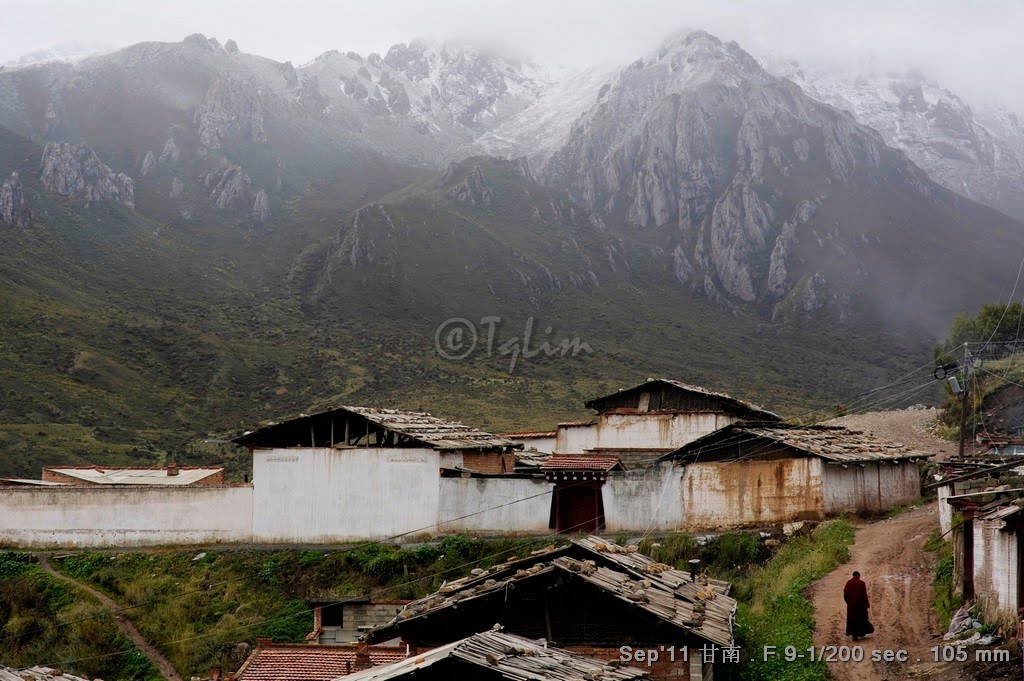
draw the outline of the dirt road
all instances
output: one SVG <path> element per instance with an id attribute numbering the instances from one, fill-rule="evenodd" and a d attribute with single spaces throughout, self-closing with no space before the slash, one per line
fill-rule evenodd
<path id="1" fill-rule="evenodd" d="M 167 659 L 152 645 L 147 640 L 121 611 L 121 606 L 108 596 L 88 585 L 73 579 L 53 568 L 45 555 L 39 553 L 38 558 L 43 570 L 56 579 L 71 584 L 77 588 L 86 591 L 110 611 L 113 618 L 120 629 L 145 656 L 156 666 L 163 678 L 169 681 L 182 681 L 181 677 Z"/>
<path id="2" fill-rule="evenodd" d="M 892 518 L 859 526 L 848 563 L 812 585 L 809 594 L 815 606 L 817 628 L 815 634 L 815 645 L 854 645 L 851 639 L 845 636 L 846 610 L 842 595 L 843 587 L 853 570 L 859 570 L 868 587 L 870 604 L 870 619 L 877 629 L 875 634 L 857 643 L 864 648 L 865 662 L 836 662 L 830 666 L 837 681 L 863 681 L 881 679 L 918 678 L 929 676 L 936 665 L 927 663 L 932 659 L 931 647 L 940 643 L 934 637 L 937 626 L 931 613 L 933 559 L 922 547 L 937 522 L 937 512 L 934 502 Z M 906 650 L 910 659 L 905 663 L 869 661 L 873 651 Z"/>
<path id="3" fill-rule="evenodd" d="M 923 549 L 923 544 L 937 524 L 937 511 L 935 501 L 893 518 L 860 525 L 850 552 L 851 560 L 811 586 L 807 593 L 814 603 L 816 624 L 815 645 L 862 646 L 864 653 L 864 662 L 833 662 L 829 666 L 836 681 L 867 681 L 905 679 L 938 679 L 954 681 L 1020 678 L 1019 663 L 986 664 L 971 662 L 935 662 L 931 647 L 943 645 L 937 622 L 931 610 L 933 599 L 932 581 L 935 558 Z M 842 595 L 843 586 L 854 570 L 858 570 L 867 584 L 870 603 L 870 618 L 876 629 L 875 634 L 855 643 L 845 635 L 845 605 Z M 906 651 L 907 661 L 872 661 L 872 654 L 884 655 L 887 651 Z"/>

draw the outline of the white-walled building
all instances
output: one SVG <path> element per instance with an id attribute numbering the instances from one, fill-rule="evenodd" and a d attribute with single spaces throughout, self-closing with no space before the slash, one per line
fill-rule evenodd
<path id="1" fill-rule="evenodd" d="M 817 520 L 844 513 L 884 512 L 920 499 L 920 462 L 931 456 L 860 432 L 834 426 L 795 426 L 779 423 L 737 423 L 695 440 L 663 458 L 682 469 L 680 500 L 683 518 L 688 527 L 754 526 L 797 520 Z"/>
<path id="2" fill-rule="evenodd" d="M 651 463 L 663 453 L 671 452 L 696 439 L 740 420 L 779 421 L 778 415 L 740 399 L 674 380 L 658 378 L 650 379 L 639 385 L 588 401 L 585 406 L 598 412 L 595 420 L 560 423 L 557 428 L 554 452 L 562 454 L 592 453 L 618 456 L 626 465 Z"/>
<path id="3" fill-rule="evenodd" d="M 23 546 L 119 546 L 218 542 L 325 543 L 371 540 L 413 540 L 445 533 L 501 535 L 586 531 L 640 533 L 767 525 L 849 512 L 884 511 L 919 498 L 918 460 L 928 456 L 841 428 L 785 426 L 775 414 L 729 396 L 660 378 L 586 403 L 599 413 L 594 423 L 560 425 L 554 454 L 522 450 L 524 440 L 494 435 L 420 412 L 345 406 L 268 425 L 234 439 L 253 454 L 253 483 L 147 488 L 119 484 L 78 487 L 69 485 L 0 487 L 0 542 Z"/>
<path id="4" fill-rule="evenodd" d="M 253 452 L 253 534 L 257 540 L 271 542 L 330 542 L 444 532 L 449 521 L 463 514 L 476 521 L 473 513 L 494 504 L 494 499 L 481 499 L 469 509 L 456 502 L 474 498 L 470 490 L 460 494 L 444 482 L 475 474 L 489 476 L 514 475 L 516 442 L 423 413 L 391 409 L 345 406 L 259 428 L 233 440 Z"/>

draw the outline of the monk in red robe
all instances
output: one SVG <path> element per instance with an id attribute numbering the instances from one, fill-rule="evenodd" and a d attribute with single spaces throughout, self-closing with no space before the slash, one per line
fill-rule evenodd
<path id="1" fill-rule="evenodd" d="M 874 632 L 874 628 L 868 617 L 869 602 L 865 583 L 860 578 L 860 572 L 854 571 L 852 578 L 844 585 L 844 600 L 847 605 L 847 619 L 846 634 L 856 641 L 865 636 Z"/>

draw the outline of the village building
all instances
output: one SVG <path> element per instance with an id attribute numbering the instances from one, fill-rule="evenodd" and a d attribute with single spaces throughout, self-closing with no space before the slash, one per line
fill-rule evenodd
<path id="1" fill-rule="evenodd" d="M 369 407 L 343 406 L 266 425 L 232 440 L 252 452 L 252 483 L 224 483 L 220 468 L 111 469 L 50 467 L 37 485 L 14 479 L 0 486 L 0 541 L 21 546 L 115 546 L 228 542 L 323 543 L 371 540 L 404 541 L 447 533 L 494 535 L 593 532 L 638 533 L 769 525 L 848 512 L 880 512 L 915 501 L 920 493 L 918 463 L 929 455 L 839 427 L 783 425 L 775 414 L 735 398 L 674 381 L 656 379 L 586 403 L 599 413 L 595 422 L 559 425 L 554 453 L 524 449 L 522 432 L 519 442 L 421 412 Z"/>
<path id="2" fill-rule="evenodd" d="M 474 512 L 496 505 L 497 496 L 488 494 L 489 487 L 469 484 L 462 476 L 515 474 L 517 442 L 420 412 L 366 407 L 344 406 L 262 427 L 235 439 L 235 443 L 249 448 L 253 457 L 254 508 L 253 534 L 265 541 L 339 541 L 444 532 L 450 519 L 470 520 L 458 529 L 473 528 L 475 519 L 483 529 L 516 528 L 516 523 L 498 513 L 489 518 Z M 510 500 L 538 492 L 544 481 L 510 478 L 501 492 Z M 445 470 L 457 473 L 456 477 L 441 475 Z"/>
<path id="3" fill-rule="evenodd" d="M 314 621 L 312 632 L 307 636 L 307 641 L 322 644 L 343 644 L 354 643 L 367 632 L 392 620 L 399 610 L 410 602 L 406 600 L 385 600 L 371 599 L 368 595 L 351 597 L 317 600 L 311 601 Z"/>
<path id="4" fill-rule="evenodd" d="M 680 502 L 686 525 L 692 528 L 772 524 L 797 520 L 818 520 L 841 513 L 883 512 L 920 499 L 920 462 L 931 456 L 863 433 L 836 426 L 796 426 L 779 423 L 735 423 L 696 440 L 663 457 L 682 469 Z"/>
<path id="5" fill-rule="evenodd" d="M 393 664 L 374 668 L 346 677 L 356 681 L 381 681 L 411 677 L 418 681 L 450 681 L 458 679 L 473 679 L 479 681 L 524 681 L 530 679 L 553 681 L 621 681 L 652 678 L 646 670 L 626 666 L 609 664 L 605 661 L 589 658 L 536 641 L 500 631 L 488 631 L 478 633 Z"/>
<path id="6" fill-rule="evenodd" d="M 702 436 L 741 420 L 779 421 L 778 415 L 743 400 L 671 379 L 652 378 L 636 386 L 590 400 L 584 406 L 597 412 L 595 420 L 558 423 L 554 452 L 565 454 L 591 453 L 617 456 L 628 467 L 654 464 L 662 453 L 670 452 Z"/>
<path id="7" fill-rule="evenodd" d="M 178 466 L 175 462 L 163 467 L 148 468 L 136 467 L 66 466 L 47 466 L 42 469 L 41 482 L 48 483 L 83 486 L 90 485 L 134 485 L 157 486 L 199 486 L 206 485 L 215 486 L 224 484 L 224 471 L 222 467 L 200 467 Z"/>
<path id="8" fill-rule="evenodd" d="M 549 645 L 610 662 L 622 659 L 622 645 L 637 649 L 672 649 L 675 654 L 663 656 L 650 670 L 652 679 L 688 678 L 694 681 L 711 678 L 714 664 L 721 661 L 726 649 L 734 649 L 733 626 L 737 602 L 728 596 L 729 583 L 693 576 L 638 553 L 635 547 L 624 547 L 592 536 L 558 548 L 549 548 L 445 584 L 438 592 L 407 605 L 391 623 L 367 633 L 368 643 L 399 637 L 417 651 L 446 645 L 498 625 L 506 632 L 534 639 L 544 639 Z"/>
<path id="9" fill-rule="evenodd" d="M 967 601 L 975 599 L 980 604 L 985 621 L 996 625 L 1004 636 L 1010 637 L 1016 635 L 1024 606 L 1024 515 L 1024 488 L 1002 487 L 948 496 L 947 503 L 962 520 L 952 526 L 954 557 L 954 582 L 956 591 Z"/>
<path id="10" fill-rule="evenodd" d="M 257 639 L 255 647 L 238 671 L 228 677 L 229 681 L 328 681 L 380 665 L 390 664 L 406 658 L 409 650 L 402 646 L 332 645 L 281 643 L 274 643 L 267 639 Z"/>

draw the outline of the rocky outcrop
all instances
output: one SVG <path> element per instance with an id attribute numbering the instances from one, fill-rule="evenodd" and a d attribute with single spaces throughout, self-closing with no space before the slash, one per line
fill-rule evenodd
<path id="1" fill-rule="evenodd" d="M 134 190 L 132 178 L 123 173 L 116 173 L 99 159 L 93 150 L 83 142 L 76 144 L 65 142 L 49 142 L 43 151 L 41 179 L 45 187 L 62 195 L 81 197 L 85 199 L 86 205 L 108 202 L 119 203 L 130 207 L 134 207 Z"/>
<path id="2" fill-rule="evenodd" d="M 246 141 L 259 143 L 266 142 L 264 127 L 264 108 L 257 89 L 254 85 L 232 77 L 222 76 L 214 80 L 207 91 L 204 102 L 194 113 L 193 122 L 202 145 L 210 149 L 217 149 L 228 139 L 236 136 Z"/>
<path id="3" fill-rule="evenodd" d="M 157 161 L 156 157 L 152 151 L 147 151 L 140 165 L 140 173 L 143 177 L 147 176 L 156 167 Z"/>
<path id="4" fill-rule="evenodd" d="M 205 187 L 210 190 L 210 198 L 218 208 L 228 210 L 242 210 L 252 207 L 254 199 L 251 180 L 248 174 L 238 165 L 229 165 L 209 173 L 204 180 Z"/>
<path id="5" fill-rule="evenodd" d="M 32 214 L 25 202 L 22 185 L 19 174 L 15 170 L 0 186 L 0 223 L 15 227 L 26 228 L 32 225 Z"/>
<path id="6" fill-rule="evenodd" d="M 158 159 L 159 165 L 164 166 L 178 161 L 181 155 L 181 151 L 173 138 L 169 138 L 165 143 Z"/>
<path id="7" fill-rule="evenodd" d="M 172 198 L 176 198 L 180 197 L 183 192 L 184 188 L 183 182 L 180 178 L 176 177 L 172 179 L 171 187 L 169 195 Z"/>
<path id="8" fill-rule="evenodd" d="M 383 71 L 378 81 L 378 87 L 386 98 L 388 110 L 395 114 L 402 115 L 410 114 L 411 106 L 408 94 L 403 84 L 396 78 L 391 75 L 388 71 Z"/>
<path id="9" fill-rule="evenodd" d="M 462 181 L 457 183 L 448 190 L 445 195 L 465 205 L 478 206 L 490 206 L 493 199 L 493 192 L 486 180 L 480 165 L 474 164 L 472 168 Z"/>
<path id="10" fill-rule="evenodd" d="M 253 220 L 261 224 L 267 222 L 270 216 L 270 206 L 268 196 L 265 190 L 261 189 L 256 194 L 253 205 L 252 212 L 252 216 Z"/>

